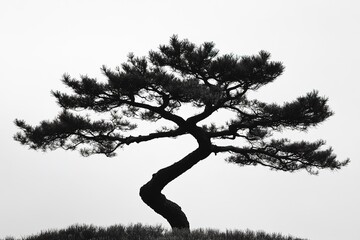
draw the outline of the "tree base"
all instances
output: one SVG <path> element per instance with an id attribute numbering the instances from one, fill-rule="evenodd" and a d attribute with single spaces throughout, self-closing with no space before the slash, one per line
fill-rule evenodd
<path id="1" fill-rule="evenodd" d="M 190 226 L 186 216 L 179 205 L 167 199 L 164 194 L 159 191 L 157 191 L 152 187 L 150 182 L 146 183 L 140 190 L 140 195 L 143 201 L 151 208 L 157 213 L 159 214 L 167 220 L 172 228 L 173 229 L 185 229 L 189 230 Z"/>

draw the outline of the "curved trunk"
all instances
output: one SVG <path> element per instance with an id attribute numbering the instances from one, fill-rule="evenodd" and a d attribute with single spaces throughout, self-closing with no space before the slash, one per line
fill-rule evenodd
<path id="1" fill-rule="evenodd" d="M 157 213 L 164 217 L 168 221 L 172 228 L 185 229 L 189 229 L 189 223 L 185 214 L 181 209 L 181 207 L 175 203 L 167 199 L 161 192 L 164 187 L 173 180 L 185 172 L 201 160 L 209 156 L 211 152 L 211 144 L 210 139 L 206 138 L 202 138 L 196 137 L 199 144 L 199 148 L 189 154 L 179 161 L 169 166 L 158 171 L 157 173 L 153 174 L 151 180 L 141 187 L 140 191 L 140 195 L 143 201 Z"/>

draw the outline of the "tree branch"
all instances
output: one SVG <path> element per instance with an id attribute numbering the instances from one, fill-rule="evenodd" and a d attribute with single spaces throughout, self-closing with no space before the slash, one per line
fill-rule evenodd
<path id="1" fill-rule="evenodd" d="M 280 140 L 273 140 L 269 143 L 262 142 L 262 147 L 246 147 L 242 148 L 233 146 L 219 146 L 213 145 L 212 150 L 214 153 L 225 152 L 235 153 L 236 154 L 228 158 L 228 162 L 236 163 L 242 165 L 254 165 L 259 164 L 279 170 L 288 171 L 293 171 L 306 168 L 305 169 L 311 173 L 315 174 L 318 172 L 313 170 L 313 168 L 321 169 L 323 168 L 338 169 L 348 164 L 349 160 L 348 159 L 342 162 L 336 160 L 336 155 L 333 154 L 331 148 L 324 150 L 318 150 L 325 143 L 322 141 L 318 141 L 313 143 L 309 143 L 304 141 L 300 142 L 290 142 L 286 139 L 282 139 Z"/>

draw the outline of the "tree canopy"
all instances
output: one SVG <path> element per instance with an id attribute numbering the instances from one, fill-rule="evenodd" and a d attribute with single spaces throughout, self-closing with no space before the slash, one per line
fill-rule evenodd
<path id="1" fill-rule="evenodd" d="M 324 121 L 333 114 L 327 103 L 327 98 L 322 96 L 315 90 L 283 104 L 267 103 L 248 98 L 247 94 L 269 84 L 284 72 L 284 65 L 280 62 L 270 61 L 270 54 L 264 50 L 253 56 L 239 56 L 232 54 L 220 55 L 213 42 L 206 42 L 198 46 L 186 39 L 181 40 L 176 36 L 172 36 L 168 45 L 161 45 L 158 51 L 150 51 L 147 57 L 139 57 L 129 54 L 128 61 L 113 70 L 103 66 L 101 70 L 106 78 L 105 82 L 84 75 L 78 80 L 64 74 L 62 81 L 73 93 L 67 93 L 56 91 L 52 92 L 62 110 L 52 121 L 42 121 L 38 126 L 31 126 L 24 121 L 16 119 L 15 124 L 22 130 L 14 136 L 15 140 L 33 149 L 50 150 L 61 148 L 72 150 L 78 149 L 83 156 L 94 154 L 104 154 L 110 157 L 115 156 L 116 149 L 134 143 L 138 143 L 160 138 L 175 138 L 182 135 L 191 135 L 196 139 L 199 145 L 196 150 L 177 162 L 153 175 L 152 180 L 143 187 L 140 194 L 145 202 L 157 212 L 166 218 L 173 227 L 187 228 L 188 224 L 185 216 L 176 204 L 167 199 L 160 192 L 165 185 L 212 153 L 228 153 L 227 161 L 241 165 L 261 165 L 273 169 L 291 172 L 302 168 L 314 174 L 320 169 L 339 169 L 348 164 L 349 160 L 338 161 L 332 149 L 323 147 L 325 143 L 322 139 L 312 142 L 303 141 L 297 142 L 286 138 L 278 139 L 272 138 L 272 134 L 286 129 L 306 131 Z M 156 131 L 143 135 L 134 136 L 129 133 L 138 127 L 133 119 L 155 122 L 161 119 L 169 120 L 175 127 L 164 126 Z M 209 124 L 202 124 L 203 121 L 219 110 L 229 111 L 235 116 L 223 125 Z M 182 117 L 179 110 L 184 106 L 199 110 L 188 118 Z M 107 118 L 95 120 L 90 112 L 100 114 L 108 114 Z M 162 198 L 166 200 L 162 205 L 172 205 L 166 210 L 158 204 Z M 181 212 L 183 220 L 175 221 L 174 216 Z M 223 139 L 227 139 L 226 144 L 218 144 Z M 235 144 L 229 145 L 229 139 Z M 159 198 L 154 197 L 156 191 Z"/>

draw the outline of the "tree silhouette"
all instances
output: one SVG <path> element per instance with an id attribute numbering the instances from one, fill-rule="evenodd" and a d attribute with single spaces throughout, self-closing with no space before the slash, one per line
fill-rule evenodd
<path id="1" fill-rule="evenodd" d="M 61 148 L 68 150 L 78 149 L 82 155 L 101 154 L 111 157 L 115 155 L 115 150 L 126 145 L 162 138 L 175 138 L 182 135 L 190 135 L 196 139 L 198 147 L 182 159 L 152 175 L 152 179 L 140 188 L 140 196 L 145 203 L 169 222 L 172 228 L 189 228 L 189 223 L 186 216 L 177 204 L 167 199 L 161 192 L 167 184 L 213 153 L 229 153 L 228 162 L 244 165 L 262 165 L 272 169 L 292 172 L 302 168 L 316 175 L 318 169 L 339 169 L 350 161 L 337 161 L 331 149 L 320 149 L 324 144 L 323 139 L 312 143 L 304 141 L 293 142 L 288 139 L 269 139 L 273 132 L 277 132 L 287 129 L 306 131 L 309 127 L 317 125 L 332 115 L 327 104 L 327 100 L 314 91 L 282 105 L 265 103 L 257 100 L 250 100 L 247 96 L 248 92 L 255 91 L 277 78 L 284 70 L 282 63 L 269 61 L 270 54 L 262 50 L 258 55 L 238 57 L 232 54 L 219 55 L 212 42 L 206 42 L 198 46 L 186 40 L 179 40 L 177 36 L 172 36 L 169 45 L 161 45 L 158 51 L 150 51 L 148 57 L 136 57 L 131 53 L 127 61 L 115 70 L 111 70 L 104 66 L 100 68 L 106 77 L 106 82 L 101 82 L 87 76 L 81 76 L 80 80 L 73 79 L 68 75 L 64 75 L 61 81 L 72 90 L 72 94 L 56 91 L 52 92 L 63 111 L 52 121 L 42 121 L 39 125 L 34 127 L 17 118 L 14 123 L 22 130 L 14 136 L 15 140 L 33 149 L 50 150 Z M 152 122 L 162 119 L 168 120 L 174 127 L 164 126 L 159 130 L 143 135 L 134 136 L 125 133 L 138 128 L 132 119 L 139 119 Z M 200 123 L 219 110 L 230 111 L 234 117 L 220 126 Z M 198 113 L 194 114 L 187 118 L 182 117 L 178 112 L 184 107 L 197 109 Z M 94 120 L 89 111 L 108 116 L 100 120 Z M 234 145 L 227 144 L 232 140 Z"/>

